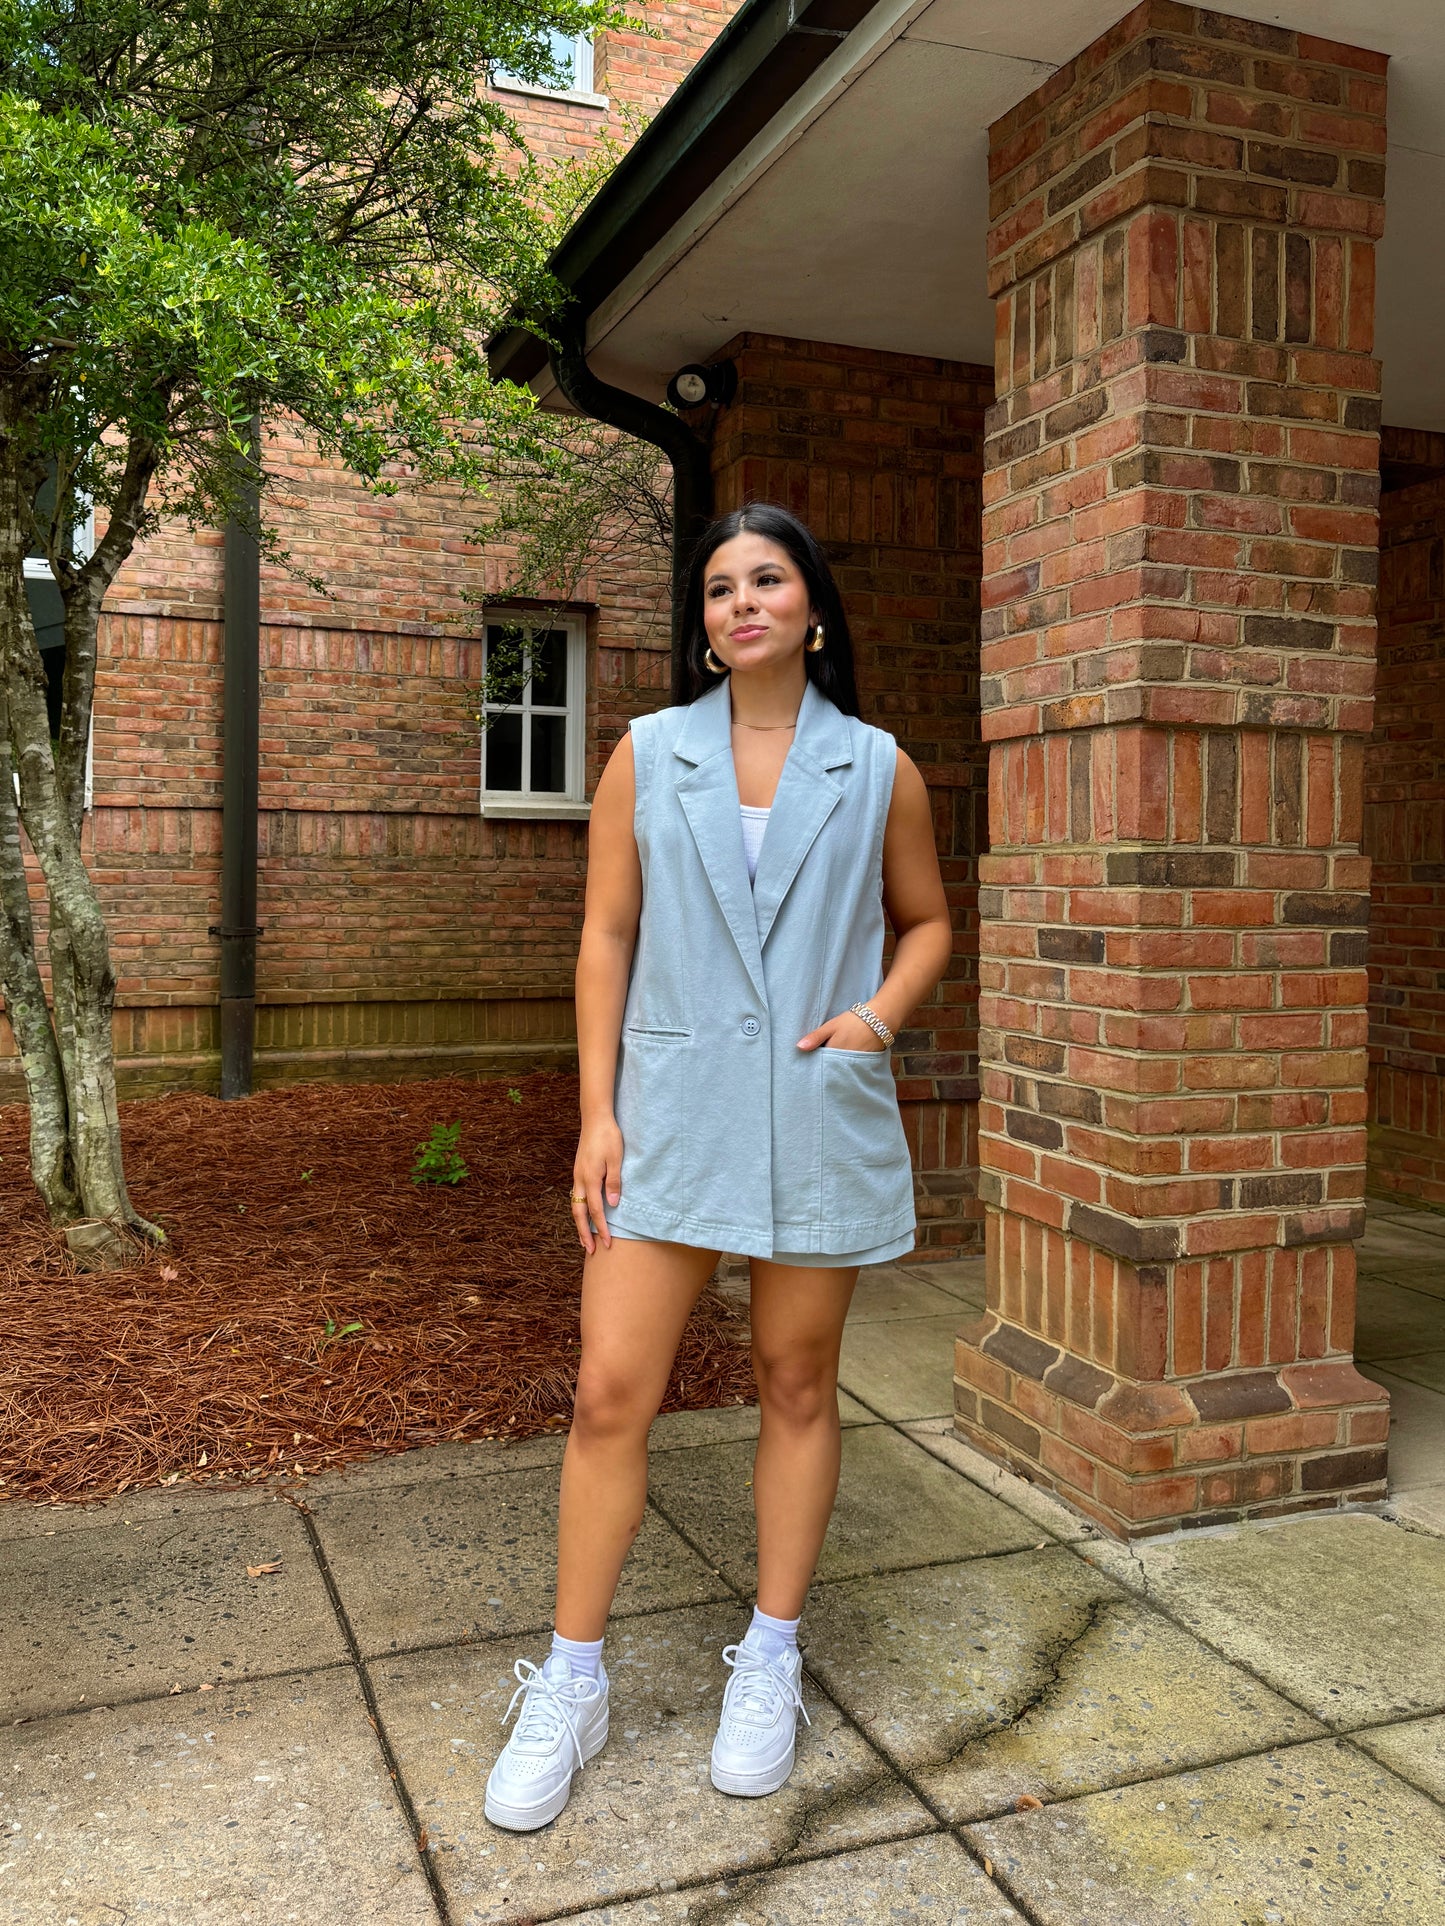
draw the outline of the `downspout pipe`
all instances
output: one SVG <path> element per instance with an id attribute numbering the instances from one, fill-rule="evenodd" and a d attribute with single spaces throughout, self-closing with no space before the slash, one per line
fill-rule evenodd
<path id="1" fill-rule="evenodd" d="M 564 397 L 583 414 L 659 447 L 671 461 L 673 481 L 673 516 L 671 570 L 671 675 L 673 703 L 685 702 L 688 692 L 682 623 L 684 590 L 693 547 L 713 513 L 713 484 L 709 449 L 678 414 L 600 379 L 586 362 L 585 316 L 579 304 L 572 302 L 552 327 L 556 343 L 548 349 L 552 373 Z"/>
<path id="2" fill-rule="evenodd" d="M 226 525 L 224 555 L 223 771 L 221 921 L 209 931 L 220 940 L 221 1099 L 232 1100 L 249 1096 L 253 1090 L 256 992 L 259 763 L 260 609 L 259 489 L 252 483 L 244 492 L 241 512 Z M 259 452 L 259 420 L 251 423 L 252 453 Z"/>

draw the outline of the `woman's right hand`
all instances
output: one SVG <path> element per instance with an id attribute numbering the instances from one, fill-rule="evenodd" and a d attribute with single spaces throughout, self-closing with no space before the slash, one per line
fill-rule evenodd
<path id="1" fill-rule="evenodd" d="M 612 1241 L 603 1209 L 603 1192 L 610 1207 L 620 1202 L 623 1141 L 621 1132 L 613 1116 L 604 1121 L 584 1125 L 580 1134 L 572 1181 L 572 1213 L 582 1247 L 589 1255 L 595 1250 L 597 1234 L 608 1249 Z"/>

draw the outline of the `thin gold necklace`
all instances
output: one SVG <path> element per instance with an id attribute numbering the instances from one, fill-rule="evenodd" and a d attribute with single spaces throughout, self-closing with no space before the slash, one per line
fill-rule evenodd
<path id="1" fill-rule="evenodd" d="M 733 727 L 741 727 L 759 732 L 764 732 L 781 729 L 791 729 L 796 728 L 796 721 L 785 724 L 777 725 L 754 725 L 743 722 L 734 722 Z"/>

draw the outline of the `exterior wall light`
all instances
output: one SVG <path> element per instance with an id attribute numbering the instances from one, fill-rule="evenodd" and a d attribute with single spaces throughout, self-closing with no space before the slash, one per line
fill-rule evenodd
<path id="1" fill-rule="evenodd" d="M 667 386 L 666 399 L 674 407 L 680 409 L 695 408 L 709 402 L 717 406 L 725 406 L 736 392 L 738 380 L 736 366 L 731 360 L 712 364 L 686 364 L 674 374 Z"/>

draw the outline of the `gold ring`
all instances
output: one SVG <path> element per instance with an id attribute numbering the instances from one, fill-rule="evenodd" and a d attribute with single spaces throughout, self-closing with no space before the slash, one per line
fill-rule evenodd
<path id="1" fill-rule="evenodd" d="M 574 1203 L 580 1201 L 587 1202 L 586 1193 L 574 1193 L 570 1193 L 570 1201 Z"/>

